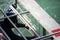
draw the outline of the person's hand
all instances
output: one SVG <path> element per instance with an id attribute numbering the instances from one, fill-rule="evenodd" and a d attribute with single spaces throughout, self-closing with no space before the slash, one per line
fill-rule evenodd
<path id="1" fill-rule="evenodd" d="M 2 33 L 0 33 L 0 39 L 5 39 Z"/>
<path id="2" fill-rule="evenodd" d="M 25 26 L 28 30 L 29 28 L 29 26 L 25 24 Z"/>

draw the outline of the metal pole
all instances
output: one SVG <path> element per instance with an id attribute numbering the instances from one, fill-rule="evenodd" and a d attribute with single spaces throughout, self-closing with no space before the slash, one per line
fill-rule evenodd
<path id="1" fill-rule="evenodd" d="M 46 34 L 46 31 L 43 27 L 43 36 L 47 35 Z M 53 37 L 48 38 L 52 40 L 53 40 Z M 46 40 L 48 39 L 43 39 Z"/>
<path id="2" fill-rule="evenodd" d="M 47 35 L 37 38 L 32 39 L 32 40 L 41 39 L 48 38 L 54 35 L 59 34 L 60 34 L 60 32 L 55 32 L 57 33 L 54 33 Z"/>
<path id="3" fill-rule="evenodd" d="M 5 37 L 6 37 L 6 40 L 12 40 L 10 38 L 2 28 L 0 25 L 0 29 Z"/>

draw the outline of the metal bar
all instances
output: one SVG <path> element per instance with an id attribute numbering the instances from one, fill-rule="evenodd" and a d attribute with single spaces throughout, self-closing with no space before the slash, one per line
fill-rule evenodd
<path id="1" fill-rule="evenodd" d="M 4 35 L 7 39 L 8 40 L 12 40 L 10 38 L 2 28 L 0 25 L 0 29 Z M 0 11 L 1 11 L 1 10 L 0 9 Z"/>
<path id="2" fill-rule="evenodd" d="M 56 33 L 49 34 L 41 37 L 32 39 L 33 40 L 41 39 L 48 38 L 54 35 L 59 34 L 60 34 L 60 32 L 56 32 Z"/>
<path id="3" fill-rule="evenodd" d="M 15 28 L 18 32 L 20 34 L 21 34 L 24 39 L 27 40 L 27 39 L 17 27 L 10 19 L 4 12 L 2 9 L 1 11 L 11 23 Z"/>
<path id="4" fill-rule="evenodd" d="M 20 15 L 25 14 L 30 12 L 28 11 L 24 11 L 26 12 L 21 12 Z M 12 15 L 8 16 L 8 17 L 12 17 L 18 14 L 16 14 Z M 7 17 L 1 17 L 0 20 L 5 18 Z"/>
<path id="5" fill-rule="evenodd" d="M 0 29 L 5 37 L 6 37 L 6 40 L 12 40 L 10 38 L 2 28 L 0 25 Z"/>
<path id="6" fill-rule="evenodd" d="M 18 14 L 16 14 L 12 15 L 8 16 L 8 17 L 12 17 Z M 1 17 L 0 20 L 5 18 L 7 17 Z"/>

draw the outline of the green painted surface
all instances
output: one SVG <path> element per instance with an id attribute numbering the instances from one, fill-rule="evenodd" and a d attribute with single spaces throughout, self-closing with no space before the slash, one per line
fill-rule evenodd
<path id="1" fill-rule="evenodd" d="M 60 24 L 60 0 L 36 0 L 39 5 L 52 17 Z"/>

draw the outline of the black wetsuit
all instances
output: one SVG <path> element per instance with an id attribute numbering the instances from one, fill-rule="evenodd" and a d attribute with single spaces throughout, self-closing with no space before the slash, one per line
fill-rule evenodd
<path id="1" fill-rule="evenodd" d="M 24 40 L 24 38 L 22 37 L 20 37 L 16 35 L 12 32 L 11 28 L 15 28 L 14 27 L 7 18 L 5 18 L 1 25 L 1 26 L 3 29 L 11 39 L 12 40 Z M 13 24 L 14 22 L 16 26 L 19 27 L 25 27 L 25 24 L 21 24 L 17 22 L 18 20 L 17 19 L 17 15 L 9 18 L 13 21 Z M 25 37 L 29 40 L 32 38 L 35 38 L 33 37 Z M 6 14 L 9 16 L 15 14 L 13 13 L 11 14 Z"/>

